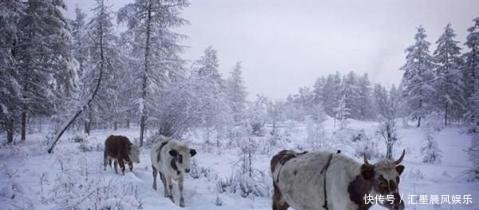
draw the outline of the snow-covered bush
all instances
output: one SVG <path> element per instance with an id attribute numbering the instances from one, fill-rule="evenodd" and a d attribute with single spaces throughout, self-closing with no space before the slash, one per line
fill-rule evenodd
<path id="1" fill-rule="evenodd" d="M 96 173 L 102 173 L 100 167 L 92 167 L 87 158 L 83 157 L 76 159 L 77 163 L 74 163 L 74 160 L 69 158 L 65 155 L 58 155 L 57 158 L 61 164 L 61 170 L 56 175 L 54 179 L 54 184 L 51 190 L 44 192 L 45 202 L 55 207 L 55 209 L 74 209 L 78 210 L 99 209 L 115 209 L 119 210 L 142 209 L 142 200 L 139 195 L 141 188 L 132 182 L 126 182 L 127 176 L 117 179 L 106 176 L 100 176 Z"/>
<path id="2" fill-rule="evenodd" d="M 367 140 L 369 139 L 366 134 L 364 130 L 365 129 L 363 129 L 359 130 L 356 134 L 353 134 L 352 139 L 353 142 L 355 142 Z"/>
<path id="3" fill-rule="evenodd" d="M 219 196 L 218 194 L 215 200 L 215 205 L 218 206 L 222 206 L 223 205 L 223 201 Z"/>
<path id="4" fill-rule="evenodd" d="M 258 170 L 253 167 L 253 162 L 255 159 L 254 155 L 257 150 L 257 146 L 252 138 L 248 138 L 248 139 L 241 147 L 239 166 L 230 177 L 223 178 L 218 180 L 217 185 L 217 189 L 219 193 L 239 193 L 243 197 L 263 197 L 268 196 L 271 189 L 269 177 L 264 173 L 262 171 Z"/>
<path id="5" fill-rule="evenodd" d="M 82 132 L 78 132 L 74 133 L 70 139 L 71 139 L 71 141 L 79 143 L 82 142 L 87 141 L 88 135 Z"/>
<path id="6" fill-rule="evenodd" d="M 270 180 L 269 176 L 265 175 L 265 174 L 258 171 L 254 176 L 250 176 L 239 171 L 229 177 L 224 178 L 218 180 L 217 185 L 217 189 L 219 193 L 227 193 L 238 194 L 242 197 L 246 198 L 247 197 L 266 197 L 270 195 L 270 190 L 272 189 L 270 185 Z"/>
<path id="7" fill-rule="evenodd" d="M 362 158 L 365 154 L 368 159 L 379 159 L 383 157 L 383 155 L 379 152 L 378 143 L 369 137 L 365 135 L 363 139 L 363 140 L 356 142 L 355 149 L 355 155 L 356 157 L 360 157 Z"/>
<path id="8" fill-rule="evenodd" d="M 189 175 L 194 179 L 198 179 L 203 177 L 210 181 L 212 180 L 216 180 L 217 178 L 217 174 L 214 174 L 211 168 L 207 167 L 202 167 L 198 166 L 196 159 L 193 159 L 191 164 L 190 171 Z"/>
<path id="9" fill-rule="evenodd" d="M 423 160 L 421 160 L 425 163 L 440 163 L 442 155 L 440 154 L 442 153 L 438 146 L 437 142 L 434 138 L 432 131 L 429 129 L 425 131 L 425 142 L 423 146 L 422 146 L 420 150 L 423 155 Z"/>
<path id="10" fill-rule="evenodd" d="M 326 133 L 321 123 L 319 123 L 316 121 L 312 119 L 307 119 L 306 124 L 306 131 L 307 135 L 306 138 L 306 142 L 310 148 L 315 149 L 325 149 L 329 147 L 327 143 L 327 138 Z"/>

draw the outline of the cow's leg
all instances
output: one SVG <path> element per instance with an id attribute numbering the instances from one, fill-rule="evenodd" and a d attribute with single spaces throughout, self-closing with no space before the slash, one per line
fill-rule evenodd
<path id="1" fill-rule="evenodd" d="M 115 173 L 118 174 L 118 168 L 117 170 L 118 166 L 118 160 L 115 159 L 114 161 L 114 165 Z"/>
<path id="2" fill-rule="evenodd" d="M 108 159 L 106 149 L 104 151 L 104 171 L 106 171 L 107 163 Z"/>
<path id="3" fill-rule="evenodd" d="M 130 161 L 128 163 L 130 171 L 132 172 L 133 168 L 133 163 L 134 162 Z"/>
<path id="4" fill-rule="evenodd" d="M 289 206 L 284 199 L 281 193 L 277 187 L 276 184 L 273 183 L 274 191 L 272 199 L 272 209 L 275 210 L 286 210 L 290 207 Z"/>
<path id="5" fill-rule="evenodd" d="M 183 190 L 183 186 L 184 180 L 182 176 L 181 176 L 178 181 L 179 190 L 180 194 L 180 198 L 179 205 L 181 207 L 185 207 L 184 200 Z"/>
<path id="6" fill-rule="evenodd" d="M 164 193 L 164 197 L 168 197 L 168 193 L 167 190 L 168 190 L 166 186 L 167 186 L 166 184 L 166 180 L 164 174 L 162 172 L 158 171 L 158 172 L 160 176 L 160 178 L 163 184 Z"/>
<path id="7" fill-rule="evenodd" d="M 168 189 L 167 192 L 167 197 L 171 199 L 170 200 L 174 203 L 174 200 L 172 190 L 173 186 L 171 177 L 167 176 L 165 176 L 166 183 L 165 181 L 166 188 L 164 189 Z"/>
<path id="8" fill-rule="evenodd" d="M 120 167 L 122 171 L 122 175 L 126 174 L 125 173 L 125 164 L 124 160 L 120 159 L 119 162 Z"/>
<path id="9" fill-rule="evenodd" d="M 154 166 L 152 164 L 152 169 L 153 173 L 152 171 L 153 179 L 153 188 L 156 192 L 157 190 L 157 184 L 156 180 L 158 172 Z"/>

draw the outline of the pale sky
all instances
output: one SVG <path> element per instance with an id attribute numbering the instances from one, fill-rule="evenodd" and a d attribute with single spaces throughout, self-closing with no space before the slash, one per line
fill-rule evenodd
<path id="1" fill-rule="evenodd" d="M 399 69 L 404 62 L 404 50 L 414 42 L 413 38 L 418 25 L 424 25 L 430 43 L 435 42 L 447 24 L 451 23 L 457 34 L 463 48 L 467 28 L 473 25 L 472 18 L 479 16 L 479 0 L 296 0 L 190 0 L 191 6 L 185 9 L 182 16 L 191 23 L 176 30 L 188 36 L 182 44 L 187 46 L 183 57 L 188 60 L 197 60 L 202 54 L 204 49 L 211 45 L 218 51 L 221 75 L 227 76 L 236 62 L 241 61 L 243 65 L 243 76 L 251 99 L 257 94 L 263 94 L 275 99 L 284 98 L 289 94 L 297 92 L 300 87 L 312 86 L 317 77 L 338 71 L 343 73 L 354 71 L 360 74 L 368 73 L 371 80 L 385 85 L 398 84 L 402 74 Z M 65 0 L 69 9 L 68 16 L 73 17 L 75 4 L 85 11 L 92 7 L 94 0 Z M 133 0 L 109 0 L 113 11 Z M 433 44 L 431 51 L 435 48 Z"/>

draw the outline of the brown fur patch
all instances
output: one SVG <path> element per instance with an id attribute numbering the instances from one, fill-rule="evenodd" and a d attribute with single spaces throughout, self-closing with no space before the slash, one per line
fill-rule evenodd
<path id="1" fill-rule="evenodd" d="M 358 210 L 365 210 L 369 209 L 372 205 L 373 204 L 365 204 L 364 198 L 366 194 L 368 194 L 371 192 L 373 184 L 371 180 L 367 180 L 365 179 L 360 175 L 358 175 L 348 186 L 348 191 L 350 200 L 354 202 L 354 203 L 358 205 Z"/>
<path id="2" fill-rule="evenodd" d="M 375 173 L 374 170 L 374 166 L 370 165 L 363 164 L 363 166 L 362 164 L 360 170 L 361 176 L 365 179 L 370 179 L 374 178 Z"/>
<path id="3" fill-rule="evenodd" d="M 125 170 L 124 163 L 124 162 L 131 163 L 129 156 L 130 151 L 132 143 L 131 143 L 127 137 L 123 136 L 116 136 L 112 135 L 107 138 L 105 142 L 104 155 L 105 160 L 107 160 L 107 158 L 116 159 L 120 165 L 123 171 Z"/>
<path id="4" fill-rule="evenodd" d="M 306 151 L 304 152 L 299 153 L 292 150 L 283 150 L 278 153 L 279 154 L 274 155 L 271 161 L 270 168 L 271 166 L 271 172 L 274 172 L 278 164 L 284 165 L 287 161 L 300 155 L 308 153 Z"/>

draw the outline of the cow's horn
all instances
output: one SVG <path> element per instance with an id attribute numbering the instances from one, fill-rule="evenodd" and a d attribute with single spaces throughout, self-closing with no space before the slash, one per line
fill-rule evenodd
<path id="1" fill-rule="evenodd" d="M 365 153 L 363 157 L 364 157 L 364 164 L 366 165 L 370 165 L 367 159 L 367 157 Z"/>
<path id="2" fill-rule="evenodd" d="M 401 163 L 403 159 L 405 154 L 405 150 L 403 148 L 403 151 L 399 159 L 394 162 L 396 164 L 397 164 Z"/>

